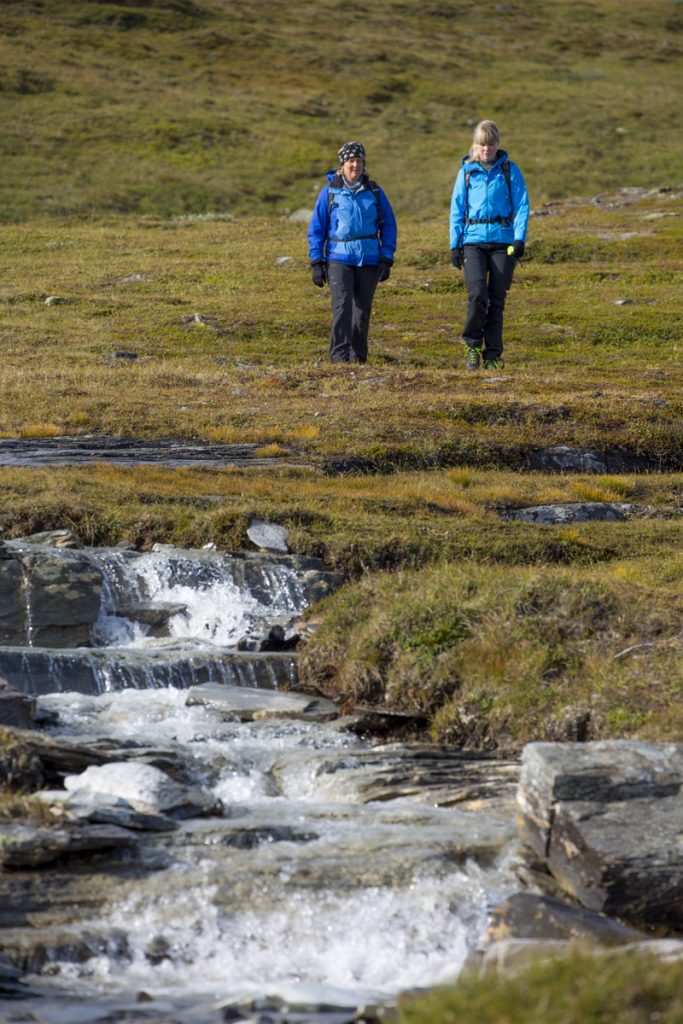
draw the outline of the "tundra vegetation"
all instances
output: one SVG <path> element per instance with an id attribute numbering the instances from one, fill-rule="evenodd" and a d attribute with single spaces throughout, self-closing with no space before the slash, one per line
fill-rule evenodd
<path id="1" fill-rule="evenodd" d="M 321 10 L 282 0 L 132 0 L 126 2 L 7 0 L 0 28 L 0 199 L 1 439 L 95 434 L 253 444 L 276 468 L 188 469 L 125 467 L 0 468 L 0 532 L 5 537 L 69 526 L 86 543 L 246 546 L 248 521 L 255 515 L 285 525 L 292 549 L 322 557 L 348 577 L 340 592 L 312 611 L 321 624 L 303 654 L 306 679 L 344 703 L 420 712 L 434 741 L 509 752 L 531 739 L 622 737 L 682 740 L 683 431 L 681 274 L 683 270 L 680 106 L 683 6 L 678 0 L 506 3 L 492 7 L 463 0 L 378 0 L 370 6 L 332 0 Z M 526 254 L 509 297 L 505 369 L 495 376 L 464 371 L 458 339 L 465 299 L 462 277 L 450 267 L 446 220 L 452 182 L 476 121 L 490 115 L 503 126 L 505 146 L 525 171 L 534 209 Z M 360 137 L 400 219 L 399 259 L 376 299 L 367 366 L 334 367 L 325 362 L 329 299 L 309 284 L 304 222 L 289 215 L 311 207 L 341 140 Z M 667 966 L 620 967 L 591 959 L 493 984 L 469 982 L 441 1006 L 407 1006 L 405 1020 L 514 1021 L 510 1007 L 524 1007 L 523 1020 L 678 1020 L 682 1014 Z M 552 475 L 529 471 L 530 453 L 553 444 L 630 454 L 641 473 Z M 633 507 L 624 521 L 545 526 L 505 519 L 509 511 L 541 503 L 620 502 Z M 555 1011 L 585 978 L 586 1007 Z M 8 797 L 7 815 L 26 814 L 22 797 Z"/>

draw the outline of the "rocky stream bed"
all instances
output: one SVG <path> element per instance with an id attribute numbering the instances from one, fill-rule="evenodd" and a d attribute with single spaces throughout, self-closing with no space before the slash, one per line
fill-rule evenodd
<path id="1" fill-rule="evenodd" d="M 62 532 L 5 543 L 0 552 L 0 674 L 7 680 L 0 692 L 0 769 L 5 783 L 36 796 L 33 816 L 0 822 L 0 1020 L 71 1024 L 100 1021 L 305 1024 L 391 1020 L 399 993 L 454 980 L 465 965 L 484 971 L 555 951 L 580 938 L 600 946 L 645 944 L 669 957 L 682 955 L 683 875 L 680 848 L 683 747 L 639 743 L 531 744 L 518 762 L 383 737 L 389 716 L 374 712 L 346 713 L 319 694 L 302 690 L 297 675 L 297 646 L 306 633 L 300 613 L 341 582 L 320 563 L 275 551 L 229 554 L 210 551 L 86 549 Z"/>

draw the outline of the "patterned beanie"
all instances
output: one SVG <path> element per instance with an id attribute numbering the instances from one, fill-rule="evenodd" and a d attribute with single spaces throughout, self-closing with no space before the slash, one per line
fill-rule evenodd
<path id="1" fill-rule="evenodd" d="M 365 162 L 366 156 L 364 147 L 359 141 L 351 141 L 346 143 L 339 149 L 338 154 L 340 166 L 350 159 L 357 157 L 361 159 Z"/>

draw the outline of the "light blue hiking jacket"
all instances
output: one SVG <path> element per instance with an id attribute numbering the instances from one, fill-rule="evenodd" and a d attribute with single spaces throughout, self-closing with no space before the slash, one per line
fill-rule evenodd
<path id="1" fill-rule="evenodd" d="M 322 189 L 318 197 L 308 230 L 309 254 L 311 261 L 324 260 L 339 262 L 355 266 L 376 266 L 381 259 L 393 262 L 397 239 L 397 225 L 391 206 L 383 190 L 378 186 L 373 189 L 368 175 L 363 175 L 361 188 L 354 192 L 344 186 L 343 180 L 337 171 L 327 173 L 329 184 Z"/>
<path id="2" fill-rule="evenodd" d="M 506 152 L 499 150 L 491 169 L 487 170 L 470 156 L 463 157 L 462 164 L 457 176 L 452 196 L 450 215 L 450 249 L 459 248 L 466 244 L 493 243 L 510 244 L 516 240 L 525 241 L 529 216 L 529 200 L 523 176 L 516 164 L 509 160 Z M 505 163 L 509 166 L 509 185 L 505 171 Z"/>

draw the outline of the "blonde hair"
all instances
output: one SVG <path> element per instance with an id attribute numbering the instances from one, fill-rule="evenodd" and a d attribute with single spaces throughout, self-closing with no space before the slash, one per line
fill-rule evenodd
<path id="1" fill-rule="evenodd" d="M 491 120 L 483 120 L 476 125 L 473 135 L 473 140 L 470 152 L 471 156 L 476 156 L 479 147 L 483 145 L 498 146 L 500 142 L 500 131 L 496 123 Z"/>
<path id="2" fill-rule="evenodd" d="M 491 120 L 483 120 L 476 126 L 473 136 L 473 143 L 477 145 L 497 145 L 500 141 L 501 133 L 496 123 Z"/>

